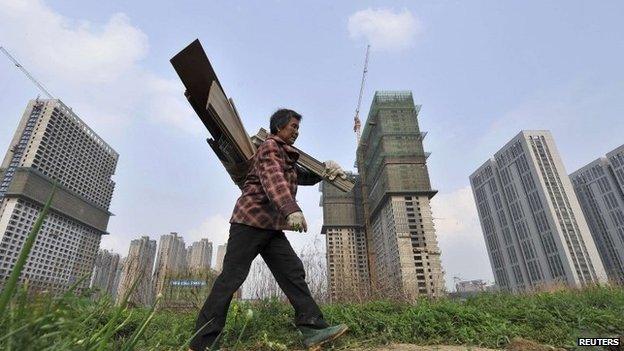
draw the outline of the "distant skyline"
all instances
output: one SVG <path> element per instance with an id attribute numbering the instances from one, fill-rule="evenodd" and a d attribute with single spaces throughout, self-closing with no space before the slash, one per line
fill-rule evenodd
<path id="1" fill-rule="evenodd" d="M 423 104 L 418 123 L 428 133 L 424 148 L 432 153 L 428 162 L 432 186 L 439 191 L 432 203 L 447 285 L 452 291 L 453 278 L 493 280 L 467 176 L 522 129 L 546 129 L 552 132 L 568 174 L 623 143 L 624 87 L 624 24 L 620 19 L 624 4 L 620 1 L 530 1 L 521 3 L 434 1 L 366 1 L 295 3 L 272 1 L 242 5 L 227 3 L 201 3 L 184 0 L 172 4 L 155 1 L 80 3 L 70 1 L 0 0 L 0 41 L 47 89 L 69 106 L 121 155 L 114 179 L 117 184 L 110 209 L 114 213 L 101 246 L 126 256 L 130 241 L 145 234 L 154 239 L 173 231 L 181 234 L 188 243 L 207 237 L 216 246 L 226 242 L 229 216 L 239 193 L 204 140 L 209 135 L 183 98 L 183 87 L 168 60 L 195 38 L 199 38 L 212 61 L 227 94 L 234 98 L 249 134 L 267 126 L 268 116 L 279 107 L 291 107 L 304 115 L 298 146 L 321 160 L 332 159 L 351 170 L 355 156 L 355 137 L 352 127 L 367 42 L 372 45 L 367 81 L 360 116 L 364 124 L 374 90 L 412 90 L 416 104 Z M 27 102 L 40 93 L 8 59 L 0 57 L 0 153 L 6 150 Z M 312 230 L 306 234 L 287 234 L 298 251 L 320 236 L 321 216 L 318 187 L 301 187 L 297 197 Z"/>

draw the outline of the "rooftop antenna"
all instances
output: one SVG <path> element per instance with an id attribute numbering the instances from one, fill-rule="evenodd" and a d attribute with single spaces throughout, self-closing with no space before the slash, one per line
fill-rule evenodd
<path id="1" fill-rule="evenodd" d="M 4 47 L 0 46 L 0 51 L 5 54 L 10 61 L 25 74 L 30 81 L 37 86 L 38 89 L 46 96 L 50 99 L 54 99 L 54 97 L 44 88 L 42 84 L 37 81 L 15 58 L 7 51 Z"/>

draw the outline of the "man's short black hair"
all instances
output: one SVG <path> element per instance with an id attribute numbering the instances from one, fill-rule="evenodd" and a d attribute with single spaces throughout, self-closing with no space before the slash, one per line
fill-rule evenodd
<path id="1" fill-rule="evenodd" d="M 298 113 L 289 109 L 279 109 L 275 112 L 274 112 L 270 119 L 270 130 L 271 134 L 277 134 L 278 130 L 284 127 L 289 122 L 291 118 L 294 118 L 301 122 L 302 116 Z"/>

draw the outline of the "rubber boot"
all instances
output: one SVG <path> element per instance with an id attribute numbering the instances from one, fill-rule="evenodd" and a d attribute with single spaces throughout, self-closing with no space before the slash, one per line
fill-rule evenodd
<path id="1" fill-rule="evenodd" d="M 344 334 L 348 330 L 348 326 L 344 324 L 337 325 L 321 329 L 315 329 L 301 326 L 299 329 L 303 337 L 303 343 L 306 348 L 310 351 L 315 351 L 320 350 L 322 345 L 332 341 Z"/>

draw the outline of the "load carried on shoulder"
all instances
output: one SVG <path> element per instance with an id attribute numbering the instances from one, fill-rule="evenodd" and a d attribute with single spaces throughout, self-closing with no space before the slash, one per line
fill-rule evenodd
<path id="1" fill-rule="evenodd" d="M 208 130 L 212 137 L 206 140 L 217 156 L 236 185 L 242 187 L 251 164 L 251 160 L 258 146 L 268 137 L 267 131 L 262 128 L 251 138 L 246 131 L 232 99 L 227 97 L 198 39 L 197 39 L 173 57 L 170 61 L 186 89 L 185 96 L 202 122 Z M 297 150 L 301 153 L 297 163 L 304 168 L 320 176 L 324 176 L 325 165 L 301 150 Z M 324 178 L 341 190 L 347 192 L 353 188 L 354 184 L 351 179 L 344 179 L 339 177 L 332 179 Z"/>

